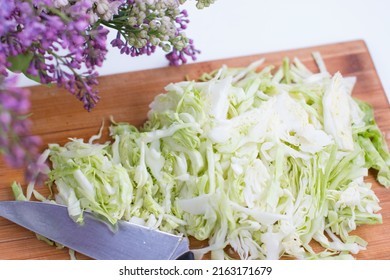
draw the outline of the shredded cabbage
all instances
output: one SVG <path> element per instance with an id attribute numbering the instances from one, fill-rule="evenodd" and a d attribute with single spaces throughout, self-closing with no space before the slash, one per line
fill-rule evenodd
<path id="1" fill-rule="evenodd" d="M 390 186 L 390 156 L 384 139 L 374 119 L 372 108 L 367 104 L 353 98 L 351 94 L 355 79 L 342 77 L 341 73 L 329 74 L 318 53 L 315 57 L 320 66 L 320 73 L 313 73 L 296 58 L 291 63 L 285 58 L 281 68 L 272 73 L 274 66 L 266 66 L 260 71 L 255 71 L 263 61 L 256 62 L 246 68 L 229 68 L 225 66 L 215 72 L 204 74 L 199 81 L 185 81 L 168 85 L 165 93 L 158 95 L 150 105 L 147 122 L 139 129 L 127 123 L 113 123 L 110 128 L 112 142 L 103 144 L 84 143 L 82 139 L 73 139 L 63 147 L 55 144 L 49 146 L 52 167 L 49 173 L 50 182 L 57 187 L 56 202 L 68 206 L 70 216 L 82 223 L 82 211 L 92 211 L 114 224 L 121 219 L 173 233 L 182 233 L 208 242 L 208 246 L 194 251 L 199 258 L 210 251 L 212 258 L 231 258 L 226 249 L 229 245 L 241 259 L 275 259 L 286 257 L 301 259 L 333 258 L 348 259 L 366 247 L 366 241 L 350 233 L 359 225 L 382 223 L 378 198 L 364 179 L 370 168 L 378 170 L 378 181 L 386 187 Z M 319 242 L 323 248 L 322 252 L 315 251 L 311 246 L 312 239 Z M 18 190 L 17 196 L 23 198 Z"/>

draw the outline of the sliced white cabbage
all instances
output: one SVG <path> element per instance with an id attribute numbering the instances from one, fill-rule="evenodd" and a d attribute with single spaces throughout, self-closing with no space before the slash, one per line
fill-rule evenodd
<path id="1" fill-rule="evenodd" d="M 68 206 L 70 215 L 78 221 L 82 221 L 82 212 L 86 210 L 97 213 L 113 223 L 120 219 L 178 234 L 191 235 L 200 240 L 208 240 L 209 246 L 194 251 L 198 257 L 210 251 L 213 258 L 229 258 L 224 249 L 230 245 L 242 259 L 277 259 L 284 255 L 300 259 L 333 258 L 345 259 L 365 248 L 367 242 L 348 233 L 361 224 L 381 223 L 379 202 L 369 184 L 363 181 L 369 168 L 378 169 L 378 182 L 390 187 L 390 158 L 385 141 L 375 122 L 370 105 L 350 97 L 355 80 L 351 78 L 344 79 L 339 72 L 332 76 L 328 73 L 321 57 L 316 54 L 315 58 L 320 64 L 321 73 L 312 73 L 296 58 L 291 66 L 286 59 L 273 76 L 271 65 L 258 72 L 254 71 L 263 61 L 255 62 L 247 68 L 222 68 L 208 75 L 203 80 L 174 83 L 166 87 L 167 93 L 158 95 L 151 104 L 147 122 L 140 130 L 127 123 L 114 123 L 110 128 L 113 143 L 95 144 L 99 137 L 93 137 L 89 144 L 75 138 L 63 147 L 54 144 L 49 147 L 52 168 L 49 173 L 50 180 L 57 186 L 57 202 Z M 309 244 L 314 238 L 325 248 L 323 252 L 315 253 Z M 25 200 L 18 185 L 14 185 L 15 196 Z"/>

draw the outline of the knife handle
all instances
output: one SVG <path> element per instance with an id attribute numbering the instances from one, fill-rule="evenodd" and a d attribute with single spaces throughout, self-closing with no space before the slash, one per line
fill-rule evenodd
<path id="1" fill-rule="evenodd" d="M 187 252 L 178 257 L 176 260 L 194 260 L 194 256 L 193 252 L 189 251 L 187 251 Z"/>

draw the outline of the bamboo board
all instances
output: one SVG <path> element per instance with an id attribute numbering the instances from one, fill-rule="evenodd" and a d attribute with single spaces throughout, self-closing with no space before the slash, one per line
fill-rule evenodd
<path id="1" fill-rule="evenodd" d="M 368 50 L 364 42 L 360 40 L 321 46 L 234 58 L 191 64 L 178 67 L 172 67 L 105 76 L 99 79 L 99 89 L 101 96 L 101 101 L 91 113 L 86 112 L 80 103 L 67 92 L 53 87 L 36 86 L 31 88 L 33 133 L 42 137 L 43 141 L 42 150 L 50 143 L 65 144 L 70 137 L 87 139 L 98 132 L 104 118 L 107 122 L 111 115 L 117 121 L 125 121 L 137 126 L 141 125 L 146 119 L 146 115 L 149 110 L 148 106 L 155 96 L 163 91 L 164 87 L 171 82 L 182 81 L 186 76 L 191 79 L 195 79 L 205 72 L 209 72 L 218 68 L 225 64 L 231 67 L 245 66 L 258 59 L 266 57 L 266 64 L 278 65 L 284 57 L 297 57 L 305 63 L 312 71 L 318 71 L 311 55 L 313 51 L 319 51 L 323 57 L 329 72 L 334 73 L 339 70 L 343 76 L 357 76 L 357 82 L 353 95 L 358 98 L 367 101 L 374 107 L 376 119 L 390 145 L 390 108 Z M 68 250 L 58 249 L 38 240 L 33 233 L 0 217 L 0 259 L 69 259 Z M 380 200 L 380 204 L 382 208 L 383 224 L 378 225 L 360 226 L 355 233 L 368 241 L 367 250 L 360 252 L 355 258 L 360 259 L 390 259 L 390 190 L 377 185 L 371 173 L 367 180 L 373 184 L 373 188 Z M 22 171 L 8 168 L 0 158 L 0 200 L 13 200 L 10 184 L 15 180 L 23 183 L 23 176 Z M 198 247 L 205 243 L 192 240 L 192 248 Z M 78 258 L 85 259 L 83 255 L 77 254 Z"/>

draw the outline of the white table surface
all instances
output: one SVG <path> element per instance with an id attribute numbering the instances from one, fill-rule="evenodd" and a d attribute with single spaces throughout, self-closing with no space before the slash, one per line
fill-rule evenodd
<path id="1" fill-rule="evenodd" d="M 198 49 L 202 51 L 197 61 L 203 61 L 277 51 L 361 39 L 365 40 L 386 93 L 390 101 L 390 0 L 384 0 L 240 0 L 219 0 L 208 8 L 201 10 L 195 9 L 195 1 L 189 0 L 185 5 L 191 21 L 186 32 L 189 38 L 193 38 Z M 97 71 L 102 75 L 163 67 L 168 64 L 162 51 L 158 51 L 151 56 L 143 56 L 134 58 L 121 55 L 118 50 L 110 47 L 105 64 Z M 18 80 L 21 87 L 35 84 L 22 77 Z M 115 32 L 110 32 L 109 41 L 115 36 Z"/>

